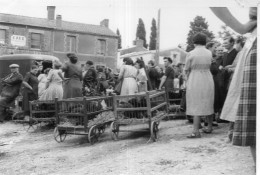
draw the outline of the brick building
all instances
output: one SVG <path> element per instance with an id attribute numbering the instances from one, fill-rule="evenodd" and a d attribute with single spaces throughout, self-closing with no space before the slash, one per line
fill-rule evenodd
<path id="1" fill-rule="evenodd" d="M 99 23 L 101 25 L 93 25 L 73 22 L 63 21 L 61 15 L 57 15 L 55 20 L 55 6 L 47 6 L 47 19 L 40 18 L 21 16 L 9 14 L 0 14 L 0 55 L 8 54 L 25 53 L 40 54 L 53 55 L 59 58 L 63 62 L 67 60 L 66 53 L 73 52 L 77 54 L 83 65 L 87 60 L 91 60 L 97 64 L 107 66 L 112 68 L 116 68 L 118 37 L 113 31 L 109 29 L 109 20 L 105 19 Z"/>

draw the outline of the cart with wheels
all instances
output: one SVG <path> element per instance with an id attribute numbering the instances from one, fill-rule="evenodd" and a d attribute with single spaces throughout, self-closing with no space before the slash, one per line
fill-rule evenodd
<path id="1" fill-rule="evenodd" d="M 181 108 L 181 103 L 183 99 L 184 97 L 185 99 L 185 89 L 176 88 L 172 88 L 170 89 L 166 89 L 167 96 L 168 108 L 168 113 L 169 111 L 167 118 L 168 119 L 182 118 L 186 118 L 186 116 L 185 109 Z"/>
<path id="2" fill-rule="evenodd" d="M 56 107 L 56 111 L 57 119 L 56 118 L 57 125 L 54 131 L 54 139 L 58 142 L 63 142 L 68 134 L 77 135 L 88 135 L 88 141 L 92 144 L 98 141 L 99 136 L 103 133 L 106 127 L 110 123 L 114 120 L 114 116 L 112 111 L 113 109 L 113 97 L 109 96 L 105 96 L 103 97 L 88 97 L 59 100 L 55 100 Z"/>
<path id="3" fill-rule="evenodd" d="M 150 91 L 150 92 L 135 94 L 136 95 L 118 96 L 114 95 L 114 109 L 115 121 L 111 123 L 111 135 L 112 139 L 117 140 L 120 132 L 129 132 L 134 130 L 124 130 L 120 129 L 120 126 L 133 125 L 148 124 L 150 135 L 150 140 L 156 141 L 158 137 L 159 125 L 160 121 L 167 116 L 167 104 L 166 95 L 165 91 Z M 136 130 L 137 132 L 141 130 Z"/>
<path id="4" fill-rule="evenodd" d="M 29 118 L 25 118 L 24 121 L 24 126 L 27 130 L 28 132 L 30 128 L 35 129 L 37 128 L 34 126 L 41 126 L 42 123 L 45 123 L 55 125 L 56 118 L 55 113 L 56 115 L 55 102 L 54 100 L 44 101 L 35 100 L 29 102 L 30 116 Z"/>

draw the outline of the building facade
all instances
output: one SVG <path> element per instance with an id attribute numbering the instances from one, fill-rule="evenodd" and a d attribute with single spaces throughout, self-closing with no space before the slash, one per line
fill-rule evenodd
<path id="1" fill-rule="evenodd" d="M 109 29 L 109 20 L 105 19 L 99 23 L 101 25 L 91 25 L 87 24 L 63 21 L 61 15 L 57 15 L 55 20 L 55 6 L 47 6 L 47 19 L 30 17 L 7 14 L 0 14 L 0 55 L 21 53 L 40 54 L 52 55 L 58 57 L 63 62 L 67 60 L 66 55 L 69 51 L 77 54 L 81 63 L 83 64 L 88 60 L 92 60 L 97 65 L 101 65 L 109 67 L 113 69 L 116 68 L 118 37 L 113 31 Z"/>

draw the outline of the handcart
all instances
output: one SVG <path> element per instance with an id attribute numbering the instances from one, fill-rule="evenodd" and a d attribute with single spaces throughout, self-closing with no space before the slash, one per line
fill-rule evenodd
<path id="1" fill-rule="evenodd" d="M 38 126 L 38 124 L 45 123 L 55 125 L 56 118 L 55 116 L 56 112 L 55 105 L 55 101 L 53 100 L 45 101 L 35 100 L 29 102 L 30 116 L 29 118 L 25 118 L 23 123 L 25 128 L 28 132 L 30 128 L 36 129 L 35 128 L 34 126 Z"/>
<path id="2" fill-rule="evenodd" d="M 99 97 L 88 97 L 59 100 L 55 99 L 56 109 L 57 121 L 57 125 L 54 131 L 54 138 L 58 143 L 63 142 L 68 134 L 77 135 L 88 135 L 88 141 L 92 144 L 98 141 L 99 136 L 103 133 L 107 125 L 108 125 L 114 120 L 114 116 L 112 111 L 113 109 L 113 96 L 101 96 Z"/>
<path id="3" fill-rule="evenodd" d="M 176 88 L 172 88 L 170 89 L 166 89 L 167 96 L 168 108 L 168 119 L 177 118 L 186 118 L 185 108 L 184 110 L 181 105 L 183 98 L 185 98 L 185 89 Z"/>
<path id="4" fill-rule="evenodd" d="M 167 116 L 167 104 L 166 95 L 165 91 L 149 91 L 151 92 L 146 92 L 133 95 L 119 96 L 114 95 L 114 109 L 115 121 L 111 123 L 111 136 L 113 140 L 117 140 L 120 132 L 128 132 L 131 130 L 120 130 L 120 126 L 133 125 L 148 124 L 150 133 L 150 137 L 149 141 L 151 140 L 156 141 L 158 137 L 159 125 L 160 121 Z"/>

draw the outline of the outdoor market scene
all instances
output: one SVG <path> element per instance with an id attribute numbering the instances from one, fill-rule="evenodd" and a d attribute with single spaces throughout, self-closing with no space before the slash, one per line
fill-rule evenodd
<path id="1" fill-rule="evenodd" d="M 159 3 L 155 0 L 102 0 L 98 2 L 93 0 L 69 2 L 58 0 L 37 1 L 27 0 L 10 2 L 6 0 L 0 0 L 1 8 L 0 12 L 0 166 L 0 174 L 9 175 L 51 175 L 75 174 L 80 175 L 102 174 L 115 175 L 170 175 L 174 174 L 185 175 L 258 175 L 256 140 L 257 90 L 257 12 L 258 0 L 240 0 L 226 1 L 200 0 L 190 1 L 166 0 Z"/>

